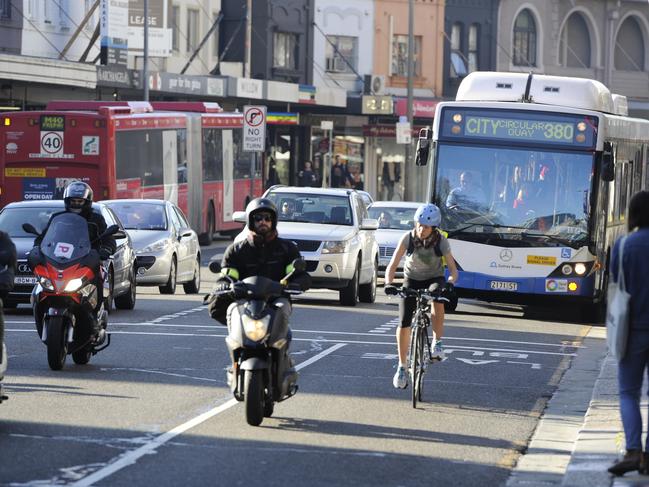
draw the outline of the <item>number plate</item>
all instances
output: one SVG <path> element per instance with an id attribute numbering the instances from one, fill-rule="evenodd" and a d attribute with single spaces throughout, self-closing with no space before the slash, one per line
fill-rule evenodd
<path id="1" fill-rule="evenodd" d="M 490 288 L 494 290 L 516 291 L 517 289 L 518 284 L 517 282 L 495 281 L 490 281 Z"/>
<path id="2" fill-rule="evenodd" d="M 37 281 L 37 277 L 30 277 L 18 276 L 14 278 L 14 284 L 26 284 L 35 285 Z"/>

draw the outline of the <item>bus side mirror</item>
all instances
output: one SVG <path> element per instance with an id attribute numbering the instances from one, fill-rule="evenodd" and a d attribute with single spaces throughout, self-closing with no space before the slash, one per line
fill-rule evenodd
<path id="1" fill-rule="evenodd" d="M 420 130 L 416 151 L 415 162 L 416 166 L 425 166 L 427 165 L 430 152 L 431 141 L 432 137 L 432 131 L 429 127 L 425 127 Z"/>
<path id="2" fill-rule="evenodd" d="M 603 150 L 601 156 L 601 177 L 603 181 L 610 182 L 615 179 L 614 154 L 614 150 L 612 144 L 609 142 L 605 142 Z"/>

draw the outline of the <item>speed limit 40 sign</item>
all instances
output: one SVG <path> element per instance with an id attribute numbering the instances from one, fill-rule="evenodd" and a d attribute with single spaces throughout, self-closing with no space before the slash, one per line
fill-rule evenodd
<path id="1" fill-rule="evenodd" d="M 41 131 L 40 144 L 40 153 L 45 156 L 50 157 L 55 157 L 63 155 L 64 145 L 64 132 L 54 131 Z"/>

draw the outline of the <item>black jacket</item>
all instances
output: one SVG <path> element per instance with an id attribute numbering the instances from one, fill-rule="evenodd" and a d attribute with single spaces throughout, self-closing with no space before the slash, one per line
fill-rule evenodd
<path id="1" fill-rule="evenodd" d="M 239 281 L 251 276 L 262 276 L 277 281 L 283 279 L 287 273 L 287 267 L 296 259 L 300 258 L 300 253 L 294 242 L 277 237 L 269 242 L 256 243 L 250 235 L 246 240 L 231 244 L 226 250 L 221 263 L 222 268 L 236 269 Z M 308 289 L 311 284 L 311 278 L 306 271 L 296 272 L 289 279 L 290 283 L 298 284 L 303 291 Z"/>
<path id="2" fill-rule="evenodd" d="M 105 219 L 100 213 L 90 210 L 88 211 L 83 211 L 79 214 L 88 221 L 88 225 L 89 237 L 91 242 L 92 248 L 98 251 L 103 247 L 110 255 L 114 254 L 117 248 L 115 238 L 111 235 L 106 236 L 99 240 L 97 238 L 107 229 L 107 225 Z M 43 236 L 47 233 L 50 223 L 54 217 L 65 212 L 59 212 L 52 215 L 45 229 L 40 236 L 35 239 L 34 244 L 36 246 L 40 245 Z"/>
<path id="3" fill-rule="evenodd" d="M 15 245 L 8 234 L 6 232 L 0 231 L 0 298 L 4 299 L 13 288 L 17 262 L 17 253 Z"/>

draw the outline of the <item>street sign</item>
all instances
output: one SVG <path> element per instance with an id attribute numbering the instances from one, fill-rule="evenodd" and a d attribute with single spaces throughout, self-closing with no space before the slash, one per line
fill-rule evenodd
<path id="1" fill-rule="evenodd" d="M 254 152 L 258 151 L 263 152 L 265 148 L 266 117 L 267 106 L 252 106 L 248 105 L 244 106 L 243 137 L 243 151 Z"/>
<path id="2" fill-rule="evenodd" d="M 326 130 L 333 130 L 333 121 L 323 121 L 325 120 L 321 121 L 321 130 L 325 131 Z"/>
<path id="3" fill-rule="evenodd" d="M 410 125 L 410 123 L 406 122 L 397 122 L 396 125 L 396 134 L 397 144 L 411 144 L 412 135 Z"/>

